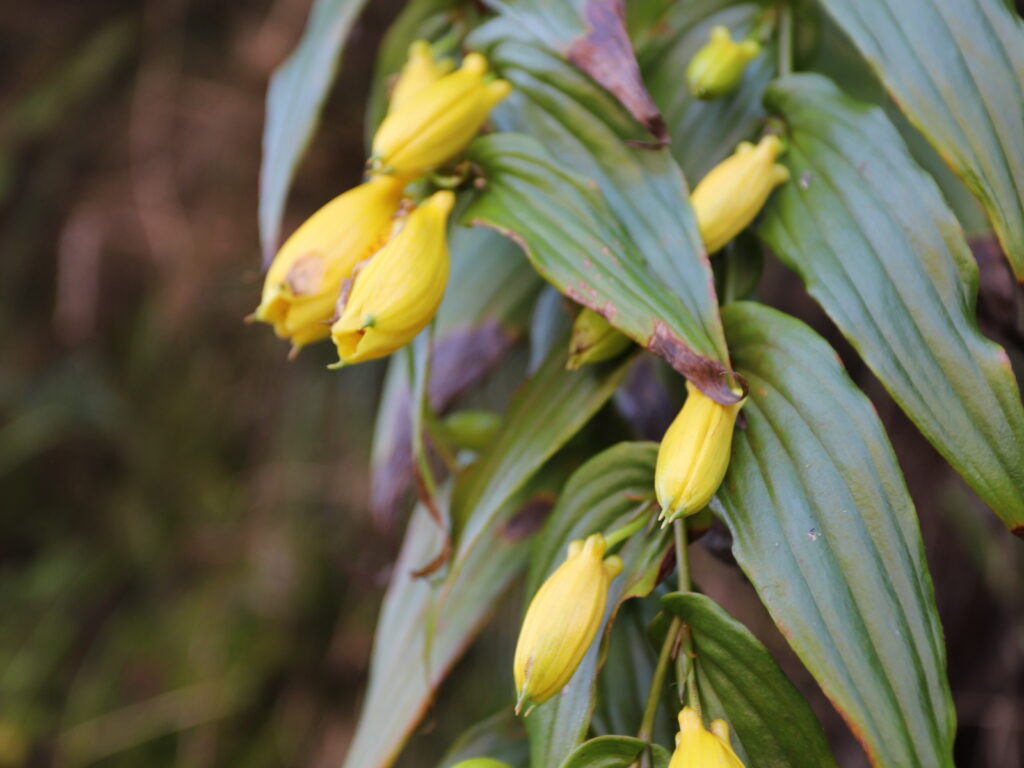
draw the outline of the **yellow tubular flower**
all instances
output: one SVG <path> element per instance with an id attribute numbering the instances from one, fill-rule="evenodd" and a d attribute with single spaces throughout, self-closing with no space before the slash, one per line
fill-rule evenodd
<path id="1" fill-rule="evenodd" d="M 511 768 L 506 763 L 490 758 L 473 758 L 459 763 L 451 768 Z"/>
<path id="2" fill-rule="evenodd" d="M 350 276 L 356 264 L 369 256 L 386 240 L 402 198 L 403 182 L 391 177 L 376 177 L 334 198 L 310 217 L 291 235 L 278 252 L 266 275 L 261 302 L 250 319 L 272 324 L 278 337 L 290 339 L 294 350 L 329 335 L 331 319 L 343 281 Z"/>
<path id="3" fill-rule="evenodd" d="M 711 29 L 709 42 L 692 58 L 687 70 L 687 81 L 692 94 L 701 99 L 715 99 L 729 94 L 739 86 L 747 63 L 757 56 L 760 51 L 760 46 L 756 41 L 748 40 L 737 42 L 733 40 L 727 27 L 723 26 L 716 26 Z"/>
<path id="4" fill-rule="evenodd" d="M 730 459 L 732 439 L 736 418 L 745 400 L 728 406 L 721 405 L 687 382 L 688 395 L 683 407 L 662 439 L 656 464 L 655 487 L 658 500 L 662 508 L 661 517 L 666 524 L 677 518 L 694 514 L 706 506 L 722 482 Z"/>
<path id="5" fill-rule="evenodd" d="M 389 113 L 398 110 L 414 96 L 433 84 L 452 69 L 454 63 L 449 59 L 434 60 L 429 42 L 420 40 L 411 44 L 408 54 L 408 58 L 392 90 L 389 105 Z"/>
<path id="6" fill-rule="evenodd" d="M 469 143 L 485 121 L 492 107 L 508 95 L 511 86 L 504 80 L 484 81 L 488 63 L 479 53 L 469 53 L 457 71 L 445 75 L 423 89 L 410 95 L 398 108 L 393 109 L 381 124 L 374 138 L 372 164 L 383 172 L 409 178 L 433 169 L 454 157 Z"/>
<path id="7" fill-rule="evenodd" d="M 569 545 L 567 558 L 545 581 L 532 599 L 523 621 L 514 657 L 514 675 L 517 692 L 517 714 L 525 705 L 527 715 L 537 705 L 557 694 L 569 681 L 594 640 L 604 614 L 609 585 L 622 569 L 622 560 L 614 555 L 602 560 L 607 544 L 602 534 L 593 534 L 584 541 L 576 540 Z"/>
<path id="8" fill-rule="evenodd" d="M 787 167 L 774 162 L 784 146 L 778 136 L 770 135 L 763 138 L 756 147 L 748 142 L 741 143 L 734 154 L 717 165 L 702 179 L 691 195 L 691 201 L 706 249 L 709 254 L 716 252 L 754 220 L 775 187 L 790 178 Z"/>
<path id="9" fill-rule="evenodd" d="M 569 355 L 566 368 L 574 371 L 584 365 L 605 361 L 616 357 L 628 348 L 631 343 L 629 338 L 614 328 L 603 316 L 585 307 L 577 316 L 574 322 L 569 349 Z"/>
<path id="10" fill-rule="evenodd" d="M 712 722 L 710 730 L 705 729 L 700 715 L 689 707 L 685 707 L 678 716 L 679 732 L 676 737 L 676 747 L 668 768 L 744 768 L 743 764 L 730 745 L 728 724 L 723 720 L 716 720 Z"/>
<path id="11" fill-rule="evenodd" d="M 449 270 L 449 256 L 446 237 L 447 219 L 454 202 L 454 193 L 439 190 L 409 215 L 403 227 L 370 261 L 355 277 L 348 299 L 340 316 L 331 328 L 331 334 L 338 351 L 341 364 L 355 363 L 386 356 L 414 338 L 432 319 L 443 297 Z"/>

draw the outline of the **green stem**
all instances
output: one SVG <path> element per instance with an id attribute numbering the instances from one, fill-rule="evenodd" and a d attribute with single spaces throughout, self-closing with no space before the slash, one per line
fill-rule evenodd
<path id="1" fill-rule="evenodd" d="M 614 546 L 628 538 L 645 526 L 650 520 L 650 516 L 649 512 L 652 506 L 652 501 L 644 501 L 638 507 L 632 519 L 622 526 L 605 535 L 606 548 L 609 552 Z"/>
<path id="2" fill-rule="evenodd" d="M 637 738 L 648 742 L 652 740 L 654 726 L 664 681 L 665 675 L 682 622 L 678 617 L 674 617 L 667 632 L 660 651 L 658 661 L 652 678 L 651 689 L 645 707 Z"/>
<path id="3" fill-rule="evenodd" d="M 778 73 L 780 77 L 790 74 L 793 70 L 793 43 L 794 25 L 792 9 L 788 3 L 784 3 L 779 7 L 778 28 Z"/>
<path id="4" fill-rule="evenodd" d="M 677 656 L 676 671 L 677 683 L 680 693 L 686 688 L 686 703 L 700 715 L 702 711 L 695 671 L 692 635 L 688 625 L 683 624 L 679 631 L 679 652 Z M 682 520 L 674 520 L 673 529 L 677 563 L 677 586 L 680 593 L 692 592 L 692 586 L 688 554 L 688 541 L 685 526 Z"/>

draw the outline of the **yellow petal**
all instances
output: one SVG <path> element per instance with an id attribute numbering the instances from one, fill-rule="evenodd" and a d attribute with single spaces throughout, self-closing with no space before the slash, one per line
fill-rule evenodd
<path id="1" fill-rule="evenodd" d="M 678 716 L 679 730 L 676 739 L 676 747 L 668 768 L 744 768 L 743 764 L 733 750 L 728 739 L 728 729 L 723 720 L 717 720 L 713 723 L 711 732 L 705 729 L 700 715 L 689 707 L 685 707 Z"/>
<path id="2" fill-rule="evenodd" d="M 429 42 L 420 39 L 411 44 L 406 62 L 392 91 L 389 103 L 389 112 L 397 111 L 413 97 L 437 81 L 452 69 L 454 63 L 449 59 L 434 60 Z"/>
<path id="3" fill-rule="evenodd" d="M 747 143 L 740 145 L 734 154 L 713 168 L 692 192 L 691 201 L 706 249 L 709 254 L 720 249 L 753 221 L 776 186 L 788 179 L 788 169 L 774 162 L 782 150 L 782 141 L 776 136 L 765 136 L 755 148 Z"/>
<path id="4" fill-rule="evenodd" d="M 377 177 L 336 197 L 307 219 L 288 239 L 279 251 L 266 275 L 261 303 L 253 314 L 253 319 L 273 324 L 278 336 L 289 339 L 297 347 L 328 335 L 328 325 L 343 281 L 349 277 L 358 262 L 370 256 L 385 241 L 401 202 L 404 183 L 395 177 Z"/>
<path id="5" fill-rule="evenodd" d="M 446 233 L 448 215 L 454 203 L 454 193 L 441 190 L 433 195 L 408 216 L 401 228 L 355 277 L 348 300 L 340 316 L 330 330 L 342 363 L 355 363 L 386 356 L 414 338 L 432 319 L 443 296 L 448 276 L 449 262 Z"/>
<path id="6" fill-rule="evenodd" d="M 698 512 L 709 502 L 721 483 L 729 463 L 732 438 L 736 419 L 743 401 L 724 407 L 687 382 L 688 395 L 683 407 L 662 439 L 656 464 L 655 487 L 663 518 L 668 521 Z"/>

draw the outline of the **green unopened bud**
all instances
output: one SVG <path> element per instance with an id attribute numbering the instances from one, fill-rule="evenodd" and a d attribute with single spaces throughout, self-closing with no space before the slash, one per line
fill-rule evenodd
<path id="1" fill-rule="evenodd" d="M 584 308 L 577 316 L 573 326 L 569 349 L 569 355 L 566 368 L 573 371 L 584 365 L 605 361 L 616 357 L 628 348 L 631 343 L 629 338 L 617 330 L 603 317 L 592 310 Z"/>
<path id="2" fill-rule="evenodd" d="M 725 26 L 714 26 L 711 31 L 709 42 L 692 58 L 687 70 L 687 80 L 691 94 L 701 99 L 714 99 L 727 95 L 735 90 L 741 81 L 747 63 L 758 55 L 761 46 L 754 40 L 734 41 Z"/>
<path id="3" fill-rule="evenodd" d="M 451 768 L 511 768 L 508 764 L 494 759 L 493 758 L 475 758 L 462 761 Z"/>
<path id="4" fill-rule="evenodd" d="M 454 413 L 445 418 L 442 423 L 445 436 L 458 447 L 480 452 L 492 443 L 502 425 L 503 419 L 501 414 L 492 411 L 480 410 L 462 410 Z"/>

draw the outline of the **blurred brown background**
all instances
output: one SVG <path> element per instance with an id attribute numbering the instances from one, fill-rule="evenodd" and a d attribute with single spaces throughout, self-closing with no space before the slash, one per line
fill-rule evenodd
<path id="1" fill-rule="evenodd" d="M 355 720 L 377 610 L 397 541 L 372 527 L 366 510 L 369 443 L 382 366 L 370 364 L 335 374 L 324 370 L 330 351 L 314 347 L 289 364 L 284 343 L 241 320 L 255 305 L 259 289 L 256 200 L 265 79 L 299 39 L 311 1 L 49 0 L 0 10 L 0 556 L 0 766 L 339 766 Z M 834 342 L 887 421 L 920 512 L 949 645 L 950 671 L 961 723 L 957 757 L 961 766 L 1024 765 L 1024 544 L 1009 537 L 915 432 L 787 273 L 770 264 L 761 289 L 768 300 L 810 321 Z M 362 166 L 362 110 L 377 42 L 400 2 L 374 2 L 355 30 L 321 128 L 295 182 L 285 232 L 333 195 L 358 181 Z M 505 660 L 518 606 L 513 597 L 497 626 L 458 670 L 401 764 L 430 767 L 455 733 L 508 698 L 479 672 Z M 1020 361 L 1020 295 L 997 257 L 983 260 L 982 314 L 988 330 Z M 785 648 L 738 572 L 705 554 L 697 556 L 697 577 L 706 590 L 751 625 L 781 654 Z M 813 696 L 845 766 L 863 765 L 858 747 L 792 659 L 786 667 Z"/>

